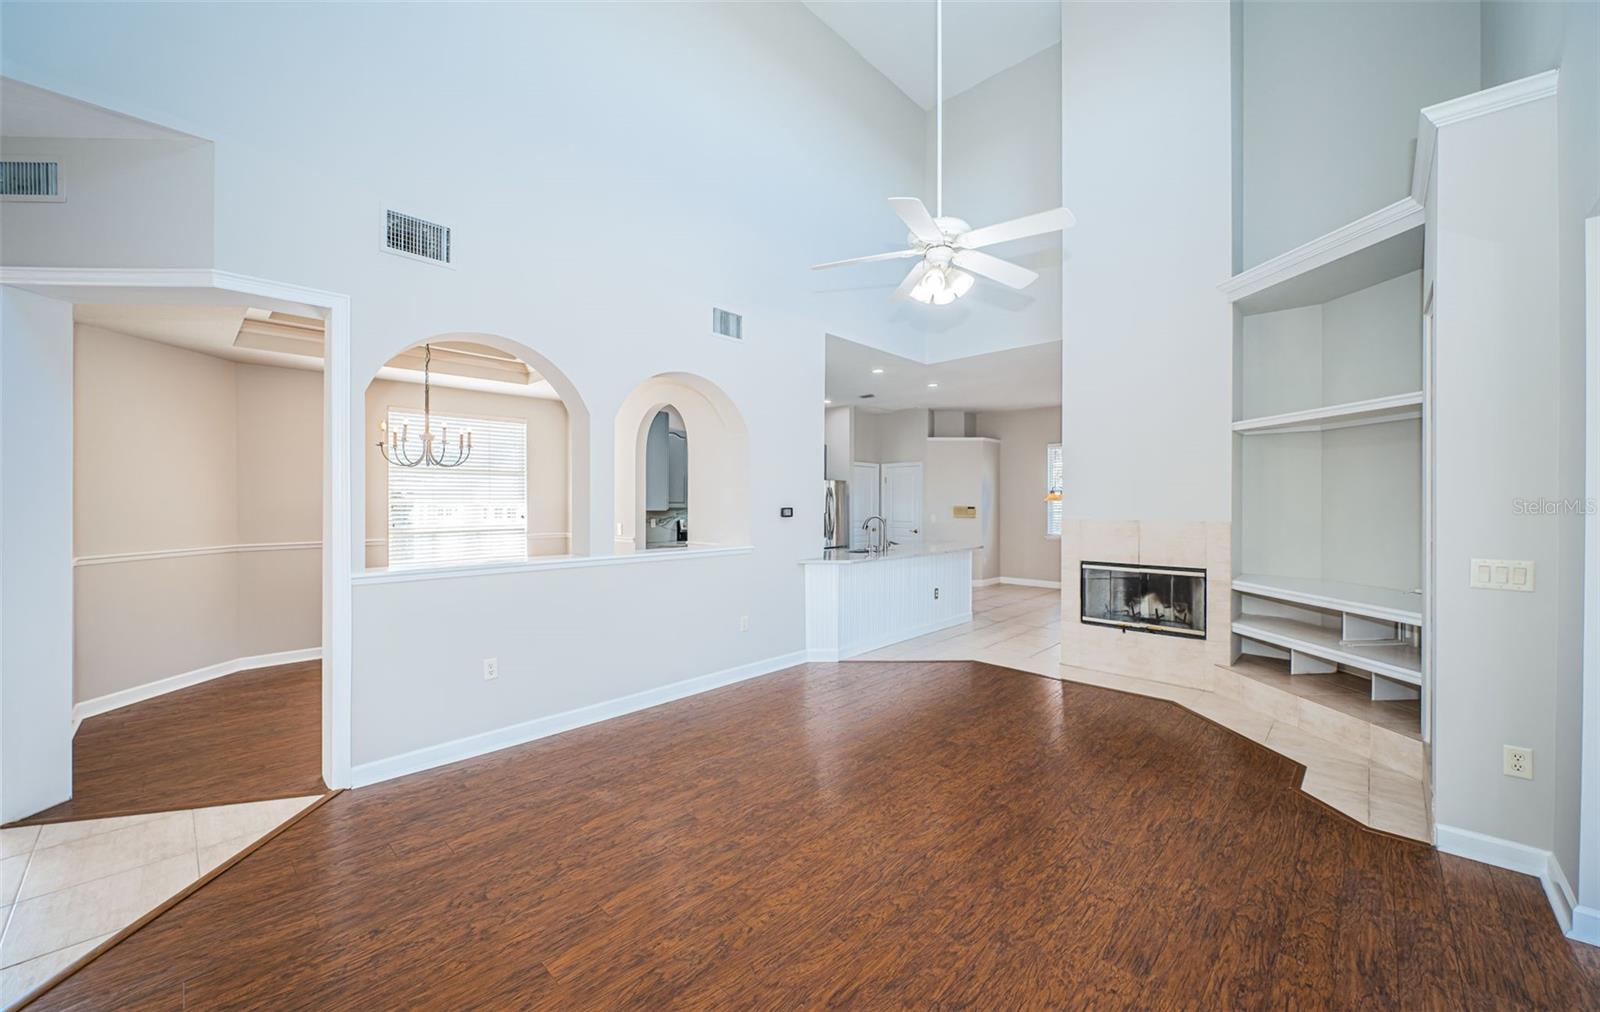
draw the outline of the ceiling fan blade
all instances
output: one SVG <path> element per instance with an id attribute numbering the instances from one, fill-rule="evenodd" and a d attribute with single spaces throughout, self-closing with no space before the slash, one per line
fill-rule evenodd
<path id="1" fill-rule="evenodd" d="M 899 259 L 921 255 L 921 251 L 910 249 L 897 251 L 813 265 L 812 270 L 818 270 L 861 263 Z"/>
<path id="2" fill-rule="evenodd" d="M 972 230 L 959 237 L 956 243 L 961 247 L 971 249 L 1065 229 L 1075 225 L 1075 218 L 1071 211 L 1063 207 Z"/>
<path id="3" fill-rule="evenodd" d="M 1015 289 L 1023 289 L 1039 277 L 1036 272 L 980 251 L 970 249 L 958 251 L 954 256 L 952 261 L 956 266 L 996 281 Z"/>
<path id="4" fill-rule="evenodd" d="M 921 200 L 914 197 L 892 197 L 887 199 L 894 211 L 907 226 L 912 234 L 921 241 L 932 244 L 945 243 L 943 235 Z"/>
<path id="5" fill-rule="evenodd" d="M 904 301 L 909 298 L 909 294 L 930 268 L 928 263 L 924 260 L 915 265 L 903 280 L 891 296 L 891 302 Z"/>

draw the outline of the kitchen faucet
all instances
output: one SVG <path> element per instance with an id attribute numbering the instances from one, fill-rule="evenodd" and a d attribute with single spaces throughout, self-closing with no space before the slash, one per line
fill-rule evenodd
<path id="1" fill-rule="evenodd" d="M 889 546 L 886 535 L 886 522 L 883 517 L 874 514 L 863 521 L 862 529 L 868 533 L 868 551 L 882 552 L 887 550 Z M 872 542 L 870 525 L 874 520 L 878 521 L 878 547 L 874 548 Z"/>

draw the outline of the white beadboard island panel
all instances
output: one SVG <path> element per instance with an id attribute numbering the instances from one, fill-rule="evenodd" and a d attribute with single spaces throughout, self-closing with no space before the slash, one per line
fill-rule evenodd
<path id="1" fill-rule="evenodd" d="M 805 563 L 807 658 L 816 661 L 840 660 L 971 620 L 971 556 L 974 546 L 921 545 L 869 556 L 835 551 Z"/>

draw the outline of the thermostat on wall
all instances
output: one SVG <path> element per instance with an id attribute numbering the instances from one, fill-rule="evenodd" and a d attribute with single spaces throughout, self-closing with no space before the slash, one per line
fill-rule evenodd
<path id="1" fill-rule="evenodd" d="M 952 506 L 952 516 L 955 518 L 976 518 L 978 509 L 974 506 L 959 506 Z"/>
<path id="2" fill-rule="evenodd" d="M 792 518 L 794 515 L 794 511 L 793 507 L 780 507 L 780 517 L 785 518 Z"/>

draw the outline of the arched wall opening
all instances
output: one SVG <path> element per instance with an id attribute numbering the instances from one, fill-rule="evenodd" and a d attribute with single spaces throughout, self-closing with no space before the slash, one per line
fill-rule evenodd
<path id="1" fill-rule="evenodd" d="M 615 420 L 615 549 L 618 553 L 645 550 L 652 546 L 651 531 L 656 531 L 655 546 L 668 544 L 659 527 L 650 528 L 651 519 L 666 519 L 675 535 L 677 522 L 685 522 L 688 536 L 678 544 L 691 548 L 740 546 L 750 544 L 748 430 L 738 409 L 719 387 L 702 377 L 686 373 L 666 373 L 646 380 L 623 401 Z M 687 504 L 682 518 L 669 501 L 665 510 L 650 509 L 650 433 L 662 413 L 681 419 L 685 439 Z"/>
<path id="2" fill-rule="evenodd" d="M 366 542 L 360 556 L 368 570 L 474 565 L 588 553 L 588 414 L 572 383 L 547 360 L 519 342 L 487 333 L 448 333 L 415 342 L 388 359 L 366 386 L 362 424 Z M 430 428 L 429 458 L 423 461 L 422 428 Z"/>

